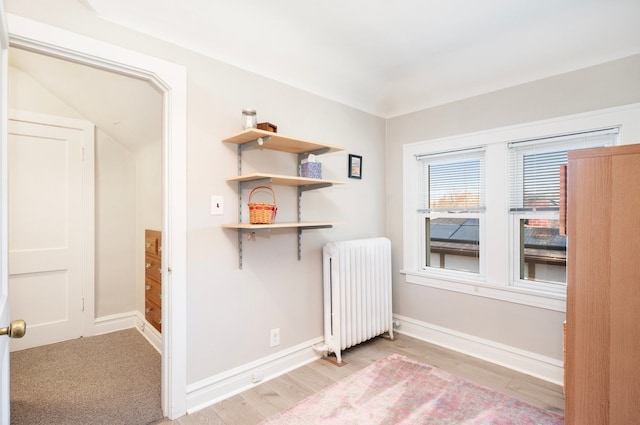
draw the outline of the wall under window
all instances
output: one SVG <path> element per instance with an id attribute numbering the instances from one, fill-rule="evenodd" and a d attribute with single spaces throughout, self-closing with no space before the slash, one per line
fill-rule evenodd
<path id="1" fill-rule="evenodd" d="M 433 149 L 464 147 L 464 136 L 474 132 L 482 136 L 497 129 L 530 128 L 544 121 L 549 125 L 543 132 L 559 135 L 571 126 L 565 126 L 568 117 L 608 108 L 619 107 L 636 116 L 635 121 L 623 125 L 622 143 L 640 142 L 640 120 L 632 105 L 640 101 L 640 54 L 627 58 L 440 106 L 387 120 L 387 232 L 394 247 L 394 313 L 423 327 L 427 335 L 437 331 L 507 347 L 562 361 L 562 323 L 565 318 L 562 298 L 547 298 L 550 303 L 531 303 L 506 296 L 502 299 L 485 297 L 487 285 L 466 286 L 474 292 L 467 293 L 441 288 L 452 282 L 440 278 L 434 286 L 409 283 L 407 272 L 414 264 L 410 261 L 414 250 L 407 244 L 403 222 L 413 220 L 404 216 L 403 192 L 408 189 L 402 185 L 407 176 L 403 172 L 403 157 L 406 153 L 405 145 L 421 142 L 431 143 Z M 502 187 L 506 192 L 508 174 L 493 173 L 487 180 L 487 209 L 496 208 L 503 212 L 496 218 L 487 220 L 487 231 L 493 235 L 486 248 L 487 252 L 504 252 L 510 240 L 508 228 L 503 224 L 508 218 L 508 206 L 500 191 L 492 191 L 491 187 Z M 509 280 L 510 259 L 504 258 L 487 264 L 487 283 L 506 286 Z M 503 169 L 508 160 L 507 146 L 493 144 L 487 147 L 495 150 L 487 159 L 486 170 Z M 591 129 L 622 123 L 588 118 L 582 126 Z M 529 138 L 533 135 L 524 131 L 519 134 L 505 134 L 505 141 Z M 485 139 L 487 143 L 496 141 L 495 134 Z M 476 138 L 473 144 L 478 145 L 486 142 Z"/>

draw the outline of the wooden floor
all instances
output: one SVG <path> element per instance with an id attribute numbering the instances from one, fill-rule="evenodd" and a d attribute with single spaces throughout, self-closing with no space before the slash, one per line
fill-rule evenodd
<path id="1" fill-rule="evenodd" d="M 562 387 L 533 377 L 403 335 L 398 335 L 394 342 L 380 336 L 343 352 L 343 360 L 348 363 L 342 367 L 338 367 L 325 360 L 319 360 L 216 404 L 189 415 L 172 420 L 157 421 L 157 425 L 203 425 L 252 425 L 291 407 L 307 397 L 337 381 L 393 353 L 400 353 L 417 360 L 429 364 L 530 403 L 555 412 L 564 413 L 564 399 Z"/>

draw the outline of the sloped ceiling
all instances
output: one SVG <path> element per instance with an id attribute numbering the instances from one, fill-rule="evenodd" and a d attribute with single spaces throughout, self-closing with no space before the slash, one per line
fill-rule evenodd
<path id="1" fill-rule="evenodd" d="M 9 65 L 27 74 L 45 88 L 134 153 L 149 143 L 160 143 L 162 135 L 162 95 L 148 82 L 83 65 L 11 47 L 9 54 Z"/>
<path id="2" fill-rule="evenodd" d="M 244 0 L 226 1 L 192 0 L 80 0 L 102 18 L 193 50 L 265 76 L 384 117 L 389 117 L 640 53 L 640 0 L 356 0 L 338 1 L 316 0 Z"/>

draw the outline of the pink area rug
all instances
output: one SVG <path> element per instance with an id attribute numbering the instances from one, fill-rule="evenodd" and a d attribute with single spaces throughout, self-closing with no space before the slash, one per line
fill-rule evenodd
<path id="1" fill-rule="evenodd" d="M 304 400 L 292 408 L 262 422 L 261 425 L 287 424 L 341 424 L 378 424 L 401 425 L 424 424 L 452 425 L 456 424 L 473 425 L 551 425 L 564 424 L 564 417 L 471 382 L 431 366 L 419 363 L 399 354 L 394 354 L 367 367 Z"/>

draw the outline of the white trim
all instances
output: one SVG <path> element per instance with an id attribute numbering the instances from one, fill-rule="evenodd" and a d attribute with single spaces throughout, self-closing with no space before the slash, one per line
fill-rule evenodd
<path id="1" fill-rule="evenodd" d="M 161 335 L 145 318 L 143 314 L 137 311 L 130 312 L 101 317 L 94 320 L 93 335 L 100 335 L 124 330 L 132 328 L 136 328 L 160 354 L 162 341 Z"/>
<path id="2" fill-rule="evenodd" d="M 399 315 L 394 315 L 394 322 L 399 321 L 399 326 L 394 331 L 440 346 L 527 374 L 558 385 L 563 385 L 563 361 L 503 344 L 438 326 Z"/>
<path id="3" fill-rule="evenodd" d="M 566 312 L 566 295 L 562 293 L 554 293 L 550 292 L 536 291 L 520 287 L 483 283 L 476 281 L 465 281 L 444 277 L 435 278 L 421 273 L 403 270 L 400 272 L 406 275 L 406 282 L 461 293 L 536 307 L 554 311 L 562 312 Z"/>
<path id="4" fill-rule="evenodd" d="M 143 79 L 158 88 L 163 94 L 163 206 L 163 320 L 164 324 L 162 358 L 162 404 L 163 414 L 172 420 L 186 414 L 186 382 L 187 346 L 186 333 L 187 326 L 186 313 L 186 255 L 186 133 L 187 83 L 186 68 L 167 61 L 14 15 L 7 14 L 11 45 Z"/>
<path id="5" fill-rule="evenodd" d="M 143 314 L 139 312 L 136 312 L 136 327 L 138 330 L 161 355 L 162 351 L 162 334 L 157 330 L 153 326 L 150 322 L 148 322 Z"/>
<path id="6" fill-rule="evenodd" d="M 8 28 L 5 16 L 4 2 L 0 2 L 0 326 L 5 327 L 9 322 L 8 269 L 8 223 L 7 218 L 8 214 L 7 197 L 8 188 L 7 181 L 8 174 L 7 159 L 7 135 L 8 113 L 7 103 L 8 73 Z M 10 425 L 10 359 L 8 338 L 2 337 L 3 339 L 0 343 L 0 425 Z"/>
<path id="7" fill-rule="evenodd" d="M 254 387 L 312 362 L 320 358 L 319 354 L 311 347 L 317 344 L 322 344 L 324 339 L 319 337 L 274 354 L 243 365 L 189 385 L 187 389 L 187 409 L 190 414 Z"/>
<path id="8" fill-rule="evenodd" d="M 109 333 L 136 327 L 137 312 L 131 311 L 132 312 L 122 313 L 96 318 L 94 322 L 93 335 L 97 335 Z"/>
<path id="9" fill-rule="evenodd" d="M 640 141 L 640 103 L 627 105 L 540 121 L 423 141 L 403 145 L 403 244 L 402 273 L 406 274 L 407 282 L 479 296 L 558 311 L 565 311 L 565 295 L 561 293 L 545 292 L 533 289 L 512 286 L 511 243 L 509 237 L 511 229 L 506 198 L 508 194 L 507 142 L 605 128 L 620 127 L 620 144 L 634 143 Z M 421 271 L 421 225 L 416 198 L 418 178 L 415 155 L 448 150 L 458 150 L 479 145 L 487 145 L 487 187 L 503 187 L 504 195 L 495 196 L 487 189 L 486 229 L 491 229 L 491 235 L 486 234 L 487 252 L 491 252 L 491 257 L 486 256 L 485 280 L 481 282 L 455 277 L 453 273 L 449 276 L 442 276 Z"/>

